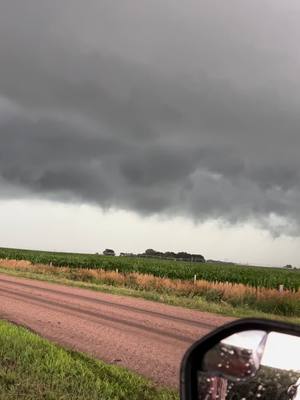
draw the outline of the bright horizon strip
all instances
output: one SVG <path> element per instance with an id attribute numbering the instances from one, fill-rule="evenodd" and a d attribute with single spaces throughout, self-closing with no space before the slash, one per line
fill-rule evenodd
<path id="1" fill-rule="evenodd" d="M 148 248 L 163 251 L 184 251 L 203 254 L 206 259 L 213 259 L 253 265 L 282 267 L 288 263 L 300 268 L 300 257 L 299 253 L 300 239 L 283 236 L 272 239 L 269 233 L 248 224 L 231 226 L 220 221 L 204 221 L 196 223 L 184 217 L 156 216 L 143 217 L 133 212 L 122 210 L 110 209 L 105 211 L 98 207 L 86 204 L 74 204 L 34 199 L 0 200 L 0 217 L 2 229 L 0 233 L 0 241 L 1 247 L 9 247 L 19 249 L 41 249 L 51 251 L 57 251 L 81 253 L 90 253 L 101 252 L 106 248 L 113 248 L 117 253 L 122 252 L 142 253 Z"/>

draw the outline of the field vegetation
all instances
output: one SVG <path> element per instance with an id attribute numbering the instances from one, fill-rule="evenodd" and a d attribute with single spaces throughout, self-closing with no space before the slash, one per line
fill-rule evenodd
<path id="1" fill-rule="evenodd" d="M 122 368 L 94 360 L 80 353 L 66 350 L 43 339 L 25 329 L 0 321 L 0 400 L 7 400 L 88 400 L 123 400 L 127 399 L 138 400 L 173 400 L 178 399 L 178 395 L 170 390 L 156 388 L 147 380 Z"/>
<path id="2" fill-rule="evenodd" d="M 29 261 L 5 260 L 0 260 L 0 271 L 27 273 L 46 278 L 53 277 L 56 279 L 68 279 L 66 280 L 99 285 L 105 285 L 111 287 L 131 289 L 141 294 L 150 293 L 160 296 L 170 295 L 179 299 L 189 299 L 191 307 L 198 308 L 204 307 L 200 300 L 204 300 L 208 303 L 220 305 L 225 309 L 227 305 L 233 308 L 243 308 L 249 310 L 255 315 L 255 311 L 282 316 L 291 317 L 300 317 L 300 291 L 285 290 L 281 293 L 276 289 L 260 288 L 234 283 L 211 282 L 203 280 L 198 281 L 163 278 L 147 274 L 142 274 L 134 272 L 130 273 L 124 273 L 99 269 L 60 267 L 38 264 L 33 264 Z"/>
<path id="3" fill-rule="evenodd" d="M 6 259 L 27 260 L 35 264 L 50 264 L 54 266 L 87 269 L 101 269 L 107 271 L 118 271 L 125 274 L 131 273 L 135 273 L 152 275 L 156 277 L 183 280 L 192 280 L 196 274 L 198 280 L 203 280 L 211 282 L 242 284 L 256 288 L 261 288 L 278 289 L 279 285 L 284 285 L 285 288 L 292 291 L 297 291 L 300 287 L 300 270 L 291 270 L 280 268 L 258 267 L 219 263 L 194 263 L 164 260 L 126 257 L 112 257 L 97 255 L 48 252 L 0 248 L 0 259 Z"/>

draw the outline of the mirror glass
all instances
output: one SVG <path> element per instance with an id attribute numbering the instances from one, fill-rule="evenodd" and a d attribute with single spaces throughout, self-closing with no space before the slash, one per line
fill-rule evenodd
<path id="1" fill-rule="evenodd" d="M 208 371 L 216 376 L 220 375 L 230 379 L 239 381 L 255 375 L 259 368 L 264 349 L 266 343 L 267 335 L 266 331 L 245 331 L 233 335 L 223 340 L 216 346 L 207 352 L 203 360 L 202 367 L 202 371 Z"/>
<path id="2" fill-rule="evenodd" d="M 263 331 L 245 331 L 233 335 L 223 340 L 204 355 L 201 368 L 198 372 L 198 398 L 202 400 L 245 400 L 249 399 L 294 400 L 300 400 L 300 337 L 274 332 L 267 333 Z"/>

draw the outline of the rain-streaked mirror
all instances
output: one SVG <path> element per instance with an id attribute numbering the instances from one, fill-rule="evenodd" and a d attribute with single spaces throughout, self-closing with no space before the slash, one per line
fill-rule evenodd
<path id="1" fill-rule="evenodd" d="M 263 331 L 254 330 L 237 333 L 223 340 L 207 352 L 202 361 L 202 366 L 198 374 L 198 400 L 248 400 L 252 399 L 267 400 L 300 400 L 300 337 L 274 332 L 267 333 Z"/>

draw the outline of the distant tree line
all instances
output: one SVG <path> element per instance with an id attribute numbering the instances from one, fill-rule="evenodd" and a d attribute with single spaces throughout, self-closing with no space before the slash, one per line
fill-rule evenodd
<path id="1" fill-rule="evenodd" d="M 134 257 L 151 258 L 155 258 L 171 260 L 185 261 L 192 262 L 205 262 L 205 258 L 200 254 L 192 254 L 185 252 L 180 252 L 176 253 L 171 251 L 163 252 L 157 251 L 153 249 L 148 249 L 143 253 L 139 254 L 127 253 L 120 253 L 120 256 Z"/>
<path id="2" fill-rule="evenodd" d="M 153 249 L 148 249 L 143 253 L 137 254 L 131 253 L 127 253 L 121 252 L 119 256 L 126 257 L 131 257 L 152 258 L 156 258 L 168 260 L 184 261 L 193 262 L 199 262 L 203 263 L 206 262 L 205 258 L 200 254 L 192 254 L 185 252 L 180 252 L 176 253 L 171 251 L 163 252 L 157 251 Z M 106 249 L 103 251 L 103 255 L 108 256 L 116 256 L 114 249 Z"/>
<path id="3" fill-rule="evenodd" d="M 108 256 L 115 256 L 115 251 L 112 249 L 106 249 L 103 251 L 103 255 Z"/>

